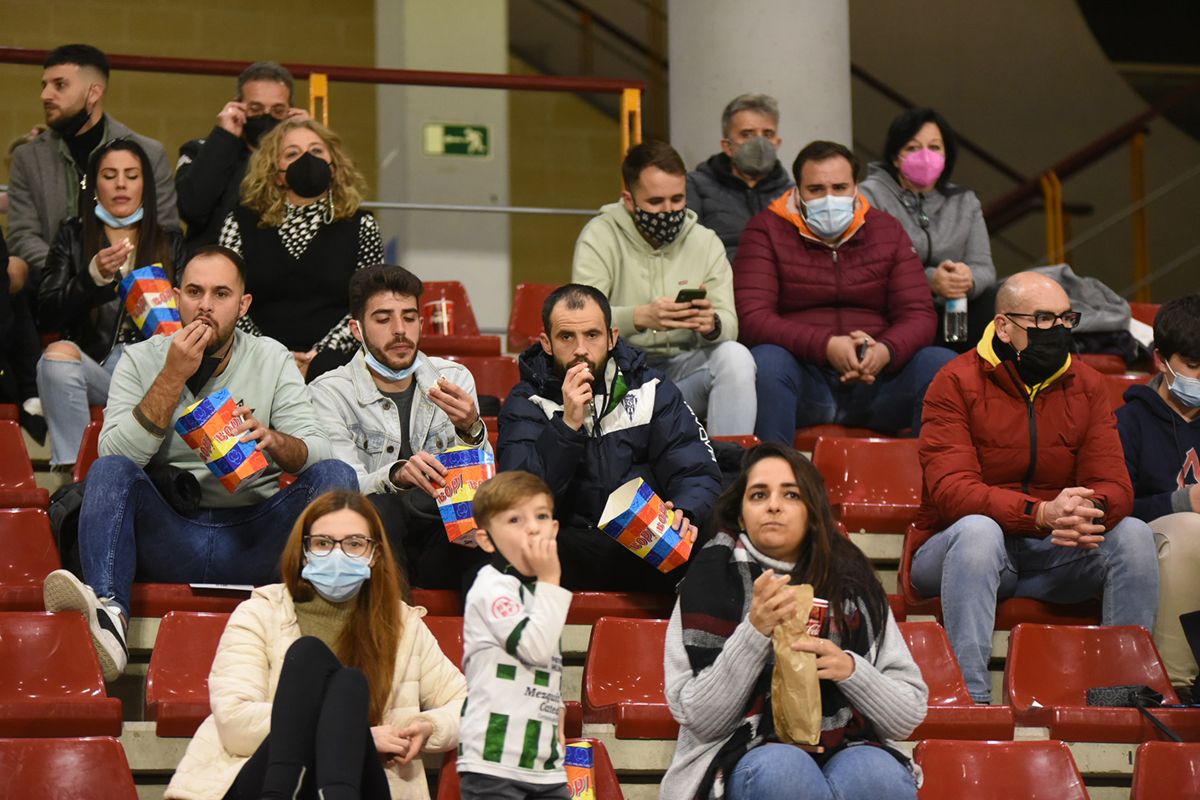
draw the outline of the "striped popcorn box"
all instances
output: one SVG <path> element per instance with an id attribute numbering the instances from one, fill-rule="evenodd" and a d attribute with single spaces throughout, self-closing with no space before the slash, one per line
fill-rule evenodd
<path id="1" fill-rule="evenodd" d="M 448 537 L 452 543 L 476 548 L 475 535 L 477 526 L 473 518 L 472 503 L 476 491 L 481 484 L 495 475 L 495 464 L 493 455 L 485 451 L 462 447 L 455 447 L 435 456 L 448 469 L 444 478 L 445 484 L 437 490 L 435 496 Z"/>
<path id="2" fill-rule="evenodd" d="M 592 743 L 585 741 L 567 743 L 564 763 L 569 793 L 571 800 L 595 800 L 596 796 L 594 785 L 594 757 Z"/>
<path id="3" fill-rule="evenodd" d="M 230 493 L 236 491 L 241 483 L 254 477 L 267 468 L 268 464 L 264 454 L 257 450 L 255 442 L 240 442 L 234 432 L 242 422 L 235 412 L 237 407 L 228 389 L 223 389 L 190 405 L 175 424 L 175 429 Z"/>
<path id="4" fill-rule="evenodd" d="M 667 573 L 688 561 L 694 539 L 683 537 L 672 526 L 678 512 L 667 508 L 665 504 L 642 478 L 634 478 L 610 494 L 599 524 L 601 530 L 661 572 Z"/>
<path id="5" fill-rule="evenodd" d="M 119 283 L 119 292 L 128 314 L 144 338 L 148 339 L 157 334 L 170 334 L 183 328 L 171 282 L 159 263 L 134 270 Z"/>

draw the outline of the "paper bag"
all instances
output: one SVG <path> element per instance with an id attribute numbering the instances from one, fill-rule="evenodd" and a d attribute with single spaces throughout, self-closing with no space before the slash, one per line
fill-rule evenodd
<path id="1" fill-rule="evenodd" d="M 776 626 L 772 635 L 775 662 L 772 677 L 772 710 L 776 734 L 780 741 L 800 745 L 816 745 L 819 741 L 821 732 L 822 706 L 815 654 L 793 651 L 790 646 L 797 640 L 813 638 L 806 631 L 813 600 L 813 587 L 808 584 L 786 587 L 796 595 L 797 607 L 795 615 Z"/>
<path id="2" fill-rule="evenodd" d="M 564 764 L 568 789 L 571 800 L 595 800 L 594 761 L 594 752 L 589 741 L 567 743 Z"/>
<path id="3" fill-rule="evenodd" d="M 669 509 L 642 478 L 635 478 L 615 490 L 609 497 L 598 525 L 599 529 L 664 574 L 688 562 L 694 539 L 682 536 L 672 526 L 679 511 Z"/>
<path id="4" fill-rule="evenodd" d="M 435 497 L 449 539 L 452 543 L 476 548 L 475 533 L 478 527 L 473 518 L 473 499 L 479 486 L 495 475 L 495 464 L 493 455 L 483 450 L 461 447 L 455 447 L 435 456 L 448 469 L 444 478 L 445 484 L 436 490 Z"/>
<path id="5" fill-rule="evenodd" d="M 119 284 L 119 294 L 130 318 L 138 328 L 144 338 L 148 339 L 157 334 L 170 334 L 183 328 L 171 282 L 161 265 L 156 264 L 131 271 Z"/>
<path id="6" fill-rule="evenodd" d="M 268 463 L 262 452 L 256 449 L 257 442 L 241 442 L 235 432 L 242 419 L 235 413 L 237 408 L 228 389 L 223 389 L 188 406 L 175 425 L 175 429 L 228 491 L 233 492 L 245 481 L 254 477 L 267 468 Z"/>

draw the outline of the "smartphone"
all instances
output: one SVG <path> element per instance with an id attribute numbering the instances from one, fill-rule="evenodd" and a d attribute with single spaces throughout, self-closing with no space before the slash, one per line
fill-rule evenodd
<path id="1" fill-rule="evenodd" d="M 700 300 L 705 299 L 707 294 L 705 289 L 685 289 L 680 290 L 675 299 L 675 303 L 689 303 L 695 300 Z"/>
<path id="2" fill-rule="evenodd" d="M 859 362 L 862 363 L 866 357 L 871 344 L 870 340 L 865 340 L 858 346 L 857 357 Z"/>

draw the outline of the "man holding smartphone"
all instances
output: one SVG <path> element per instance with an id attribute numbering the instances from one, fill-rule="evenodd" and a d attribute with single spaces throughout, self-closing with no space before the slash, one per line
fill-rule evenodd
<path id="1" fill-rule="evenodd" d="M 612 304 L 613 324 L 630 344 L 645 351 L 649 365 L 664 372 L 678 386 L 684 398 L 714 436 L 753 434 L 757 413 L 754 361 L 747 348 L 737 342 L 738 322 L 734 305 L 732 272 L 721 241 L 714 232 L 699 224 L 695 213 L 686 207 L 686 168 L 680 155 L 666 142 L 648 141 L 630 149 L 621 167 L 625 188 L 619 201 L 605 206 L 584 228 L 576 244 L 571 281 L 600 289 Z"/>

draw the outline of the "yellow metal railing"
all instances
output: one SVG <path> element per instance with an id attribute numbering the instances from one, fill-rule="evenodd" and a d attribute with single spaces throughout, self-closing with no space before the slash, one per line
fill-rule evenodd
<path id="1" fill-rule="evenodd" d="M 1063 211 L 1062 184 L 1055 172 L 1049 170 L 1040 177 L 1044 200 L 1047 258 L 1047 264 L 1057 264 L 1065 261 L 1065 223 Z"/>
<path id="2" fill-rule="evenodd" d="M 630 148 L 642 142 L 642 93 L 640 89 L 634 88 L 625 88 L 621 94 L 620 122 L 621 132 L 621 153 L 622 159 Z"/>
<path id="3" fill-rule="evenodd" d="M 328 79 L 327 74 L 314 72 L 309 77 L 309 114 L 312 119 L 320 121 L 325 126 L 329 126 L 329 102 Z M 318 106 L 321 110 L 318 116 Z"/>

